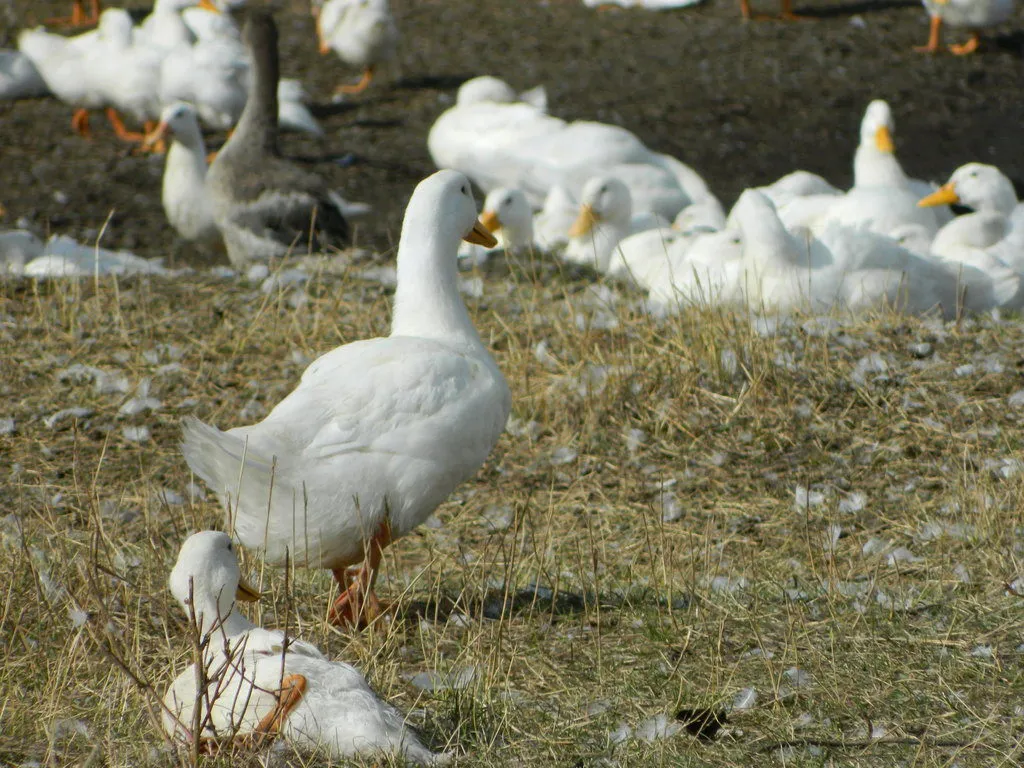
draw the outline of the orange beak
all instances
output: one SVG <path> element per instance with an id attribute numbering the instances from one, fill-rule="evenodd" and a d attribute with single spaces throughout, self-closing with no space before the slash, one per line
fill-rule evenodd
<path id="1" fill-rule="evenodd" d="M 236 591 L 236 600 L 244 602 L 255 602 L 261 599 L 261 593 L 244 580 L 240 578 Z"/>
<path id="2" fill-rule="evenodd" d="M 599 219 L 592 206 L 585 204 L 581 206 L 580 213 L 567 234 L 571 237 L 579 237 L 588 234 L 599 220 Z"/>
<path id="3" fill-rule="evenodd" d="M 198 7 L 202 9 L 213 13 L 220 14 L 221 12 L 220 8 L 215 5 L 211 0 L 199 0 Z"/>
<path id="4" fill-rule="evenodd" d="M 895 148 L 891 133 L 886 126 L 880 126 L 875 133 L 875 142 L 878 150 L 885 153 L 892 154 L 895 150 Z"/>
<path id="5" fill-rule="evenodd" d="M 496 232 L 502 228 L 502 224 L 497 214 L 493 211 L 489 210 L 485 210 L 481 215 L 480 222 L 488 231 L 492 233 Z"/>
<path id="6" fill-rule="evenodd" d="M 492 248 L 497 245 L 497 240 L 491 233 L 483 222 L 478 220 L 470 231 L 462 238 L 467 242 L 474 244 L 481 245 L 485 247 Z"/>
<path id="7" fill-rule="evenodd" d="M 919 200 L 918 207 L 931 207 L 941 205 L 955 204 L 961 202 L 952 182 L 944 185 L 933 193 Z"/>
<path id="8" fill-rule="evenodd" d="M 160 141 L 165 138 L 169 130 L 169 126 L 165 121 L 161 121 L 153 131 L 145 136 L 141 147 L 146 150 L 150 149 Z"/>

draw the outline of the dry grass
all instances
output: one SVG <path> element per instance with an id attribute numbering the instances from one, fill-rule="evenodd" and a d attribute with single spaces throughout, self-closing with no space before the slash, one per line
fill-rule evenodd
<path id="1" fill-rule="evenodd" d="M 357 664 L 382 694 L 410 712 L 429 743 L 458 751 L 458 765 L 914 765 L 1018 765 L 1023 762 L 1022 597 L 1022 410 L 1007 401 L 1020 388 L 1024 326 L 987 317 L 952 325 L 880 315 L 821 334 L 822 321 L 799 321 L 774 336 L 760 335 L 745 318 L 723 312 L 689 312 L 663 323 L 650 320 L 627 297 L 609 307 L 602 289 L 546 271 L 541 281 L 487 277 L 484 297 L 469 303 L 513 389 L 515 422 L 484 469 L 439 509 L 433 522 L 389 550 L 380 593 L 397 604 L 394 620 L 361 635 L 341 634 L 324 626 L 331 584 L 325 573 L 298 571 L 286 592 L 284 575 L 250 557 L 245 567 L 269 595 L 254 619 L 275 627 L 285 622 L 331 655 Z M 190 497 L 188 471 L 176 448 L 180 420 L 188 412 L 226 427 L 275 403 L 292 388 L 307 360 L 335 345 L 386 330 L 388 298 L 380 286 L 322 272 L 295 293 L 209 278 L 0 284 L 0 416 L 15 419 L 16 433 L 0 437 L 0 764 L 174 765 L 188 757 L 169 748 L 151 721 L 147 682 L 159 693 L 190 658 L 185 623 L 164 584 L 185 533 L 220 523 L 216 502 Z M 616 740 L 615 732 L 658 730 L 649 718 L 691 707 L 728 707 L 745 688 L 757 691 L 754 706 L 733 711 L 713 742 L 677 732 L 665 738 Z M 463 687 L 429 692 L 409 682 L 414 674 L 430 671 L 462 675 Z M 161 407 L 122 417 L 118 412 L 144 378 Z M 77 363 L 115 374 L 105 394 L 88 376 L 58 376 Z M 72 406 L 89 412 L 50 426 L 46 417 Z M 135 681 L 102 650 L 105 642 L 130 664 Z M 123 428 L 148 426 L 151 439 L 128 441 Z M 910 347 L 925 341 L 934 351 L 919 360 Z"/>

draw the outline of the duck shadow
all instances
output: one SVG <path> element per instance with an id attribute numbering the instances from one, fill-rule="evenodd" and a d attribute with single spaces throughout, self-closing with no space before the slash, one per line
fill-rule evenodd
<path id="1" fill-rule="evenodd" d="M 1005 53 L 1014 55 L 1018 58 L 1024 59 L 1024 30 L 1018 30 L 990 38 L 986 41 L 992 49 Z"/>
<path id="2" fill-rule="evenodd" d="M 509 592 L 502 589 L 489 589 L 481 595 L 455 595 L 443 593 L 424 600 L 417 600 L 402 605 L 398 618 L 407 623 L 418 623 L 421 619 L 437 623 L 446 621 L 455 614 L 484 619 L 497 620 L 525 614 L 547 614 L 553 616 L 573 615 L 584 612 L 588 607 L 597 607 L 597 595 L 562 591 L 557 592 L 541 585 L 532 584 Z M 602 599 L 600 604 L 605 605 L 608 601 Z"/>
<path id="3" fill-rule="evenodd" d="M 392 87 L 397 90 L 454 90 L 475 76 L 470 74 L 440 74 L 438 75 L 422 75 L 401 77 L 393 82 Z"/>
<path id="4" fill-rule="evenodd" d="M 915 0 L 857 0 L 859 1 L 823 8 L 801 7 L 796 9 L 800 15 L 817 19 L 825 19 L 863 15 L 901 8 L 919 7 L 920 3 Z"/>

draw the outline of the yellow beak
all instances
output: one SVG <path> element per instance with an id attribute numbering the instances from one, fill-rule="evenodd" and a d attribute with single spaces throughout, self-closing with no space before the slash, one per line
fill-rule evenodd
<path id="1" fill-rule="evenodd" d="M 579 237 L 588 234 L 593 228 L 600 218 L 595 212 L 592 206 L 585 204 L 581 206 L 580 213 L 567 234 L 571 237 Z"/>
<path id="2" fill-rule="evenodd" d="M 241 577 L 236 590 L 236 600 L 243 602 L 255 602 L 261 599 L 261 593 L 249 584 Z"/>
<path id="3" fill-rule="evenodd" d="M 961 202 L 952 182 L 944 185 L 933 193 L 919 200 L 918 207 L 930 207 L 947 204 L 955 204 Z"/>
<path id="4" fill-rule="evenodd" d="M 499 231 L 503 226 L 498 215 L 494 211 L 486 210 L 480 215 L 480 222 L 489 232 L 493 233 Z"/>
<path id="5" fill-rule="evenodd" d="M 474 244 L 481 245 L 485 247 L 492 248 L 497 245 L 497 240 L 483 221 L 478 220 L 470 231 L 462 238 L 467 242 Z"/>
<path id="6" fill-rule="evenodd" d="M 169 130 L 169 126 L 165 121 L 161 121 L 153 131 L 145 136 L 142 145 L 142 149 L 148 149 L 155 145 L 160 140 L 165 138 Z"/>
<path id="7" fill-rule="evenodd" d="M 199 0 L 198 7 L 202 9 L 206 10 L 210 12 L 220 14 L 221 10 L 210 0 Z"/>
<path id="8" fill-rule="evenodd" d="M 880 126 L 875 133 L 875 143 L 878 150 L 885 153 L 893 153 L 895 149 L 891 133 L 886 126 Z"/>

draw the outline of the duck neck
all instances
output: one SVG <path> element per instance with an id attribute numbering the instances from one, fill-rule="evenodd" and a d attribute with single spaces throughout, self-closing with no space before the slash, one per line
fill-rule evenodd
<path id="1" fill-rule="evenodd" d="M 397 263 L 398 283 L 394 300 L 391 335 L 429 338 L 449 341 L 453 340 L 480 345 L 481 341 L 471 321 L 464 302 L 458 290 L 454 264 L 446 264 L 443 254 L 452 253 L 450 259 L 453 263 L 457 245 L 441 241 L 439 234 L 429 227 L 410 227 L 408 219 L 403 227 L 403 234 L 399 244 Z M 406 232 L 418 232 L 416 243 L 408 242 Z M 423 239 L 421 234 L 425 231 L 429 233 Z"/>
<path id="2" fill-rule="evenodd" d="M 878 186 L 893 187 L 905 187 L 908 181 L 907 177 L 893 153 L 880 151 L 876 147 L 862 143 L 855 152 L 854 165 L 854 187 Z"/>
<path id="3" fill-rule="evenodd" d="M 247 101 L 232 138 L 244 146 L 258 148 L 266 153 L 277 154 L 278 140 L 278 107 L 277 90 L 279 79 L 279 63 L 275 38 L 254 47 L 252 54 L 252 68 L 250 74 L 250 89 Z"/>
<path id="4" fill-rule="evenodd" d="M 216 600 L 203 601 L 197 605 L 195 616 L 201 637 L 211 636 L 209 649 L 214 652 L 219 651 L 222 647 L 225 639 L 253 629 L 255 625 L 239 612 L 234 604 L 227 615 L 222 618 Z"/>

